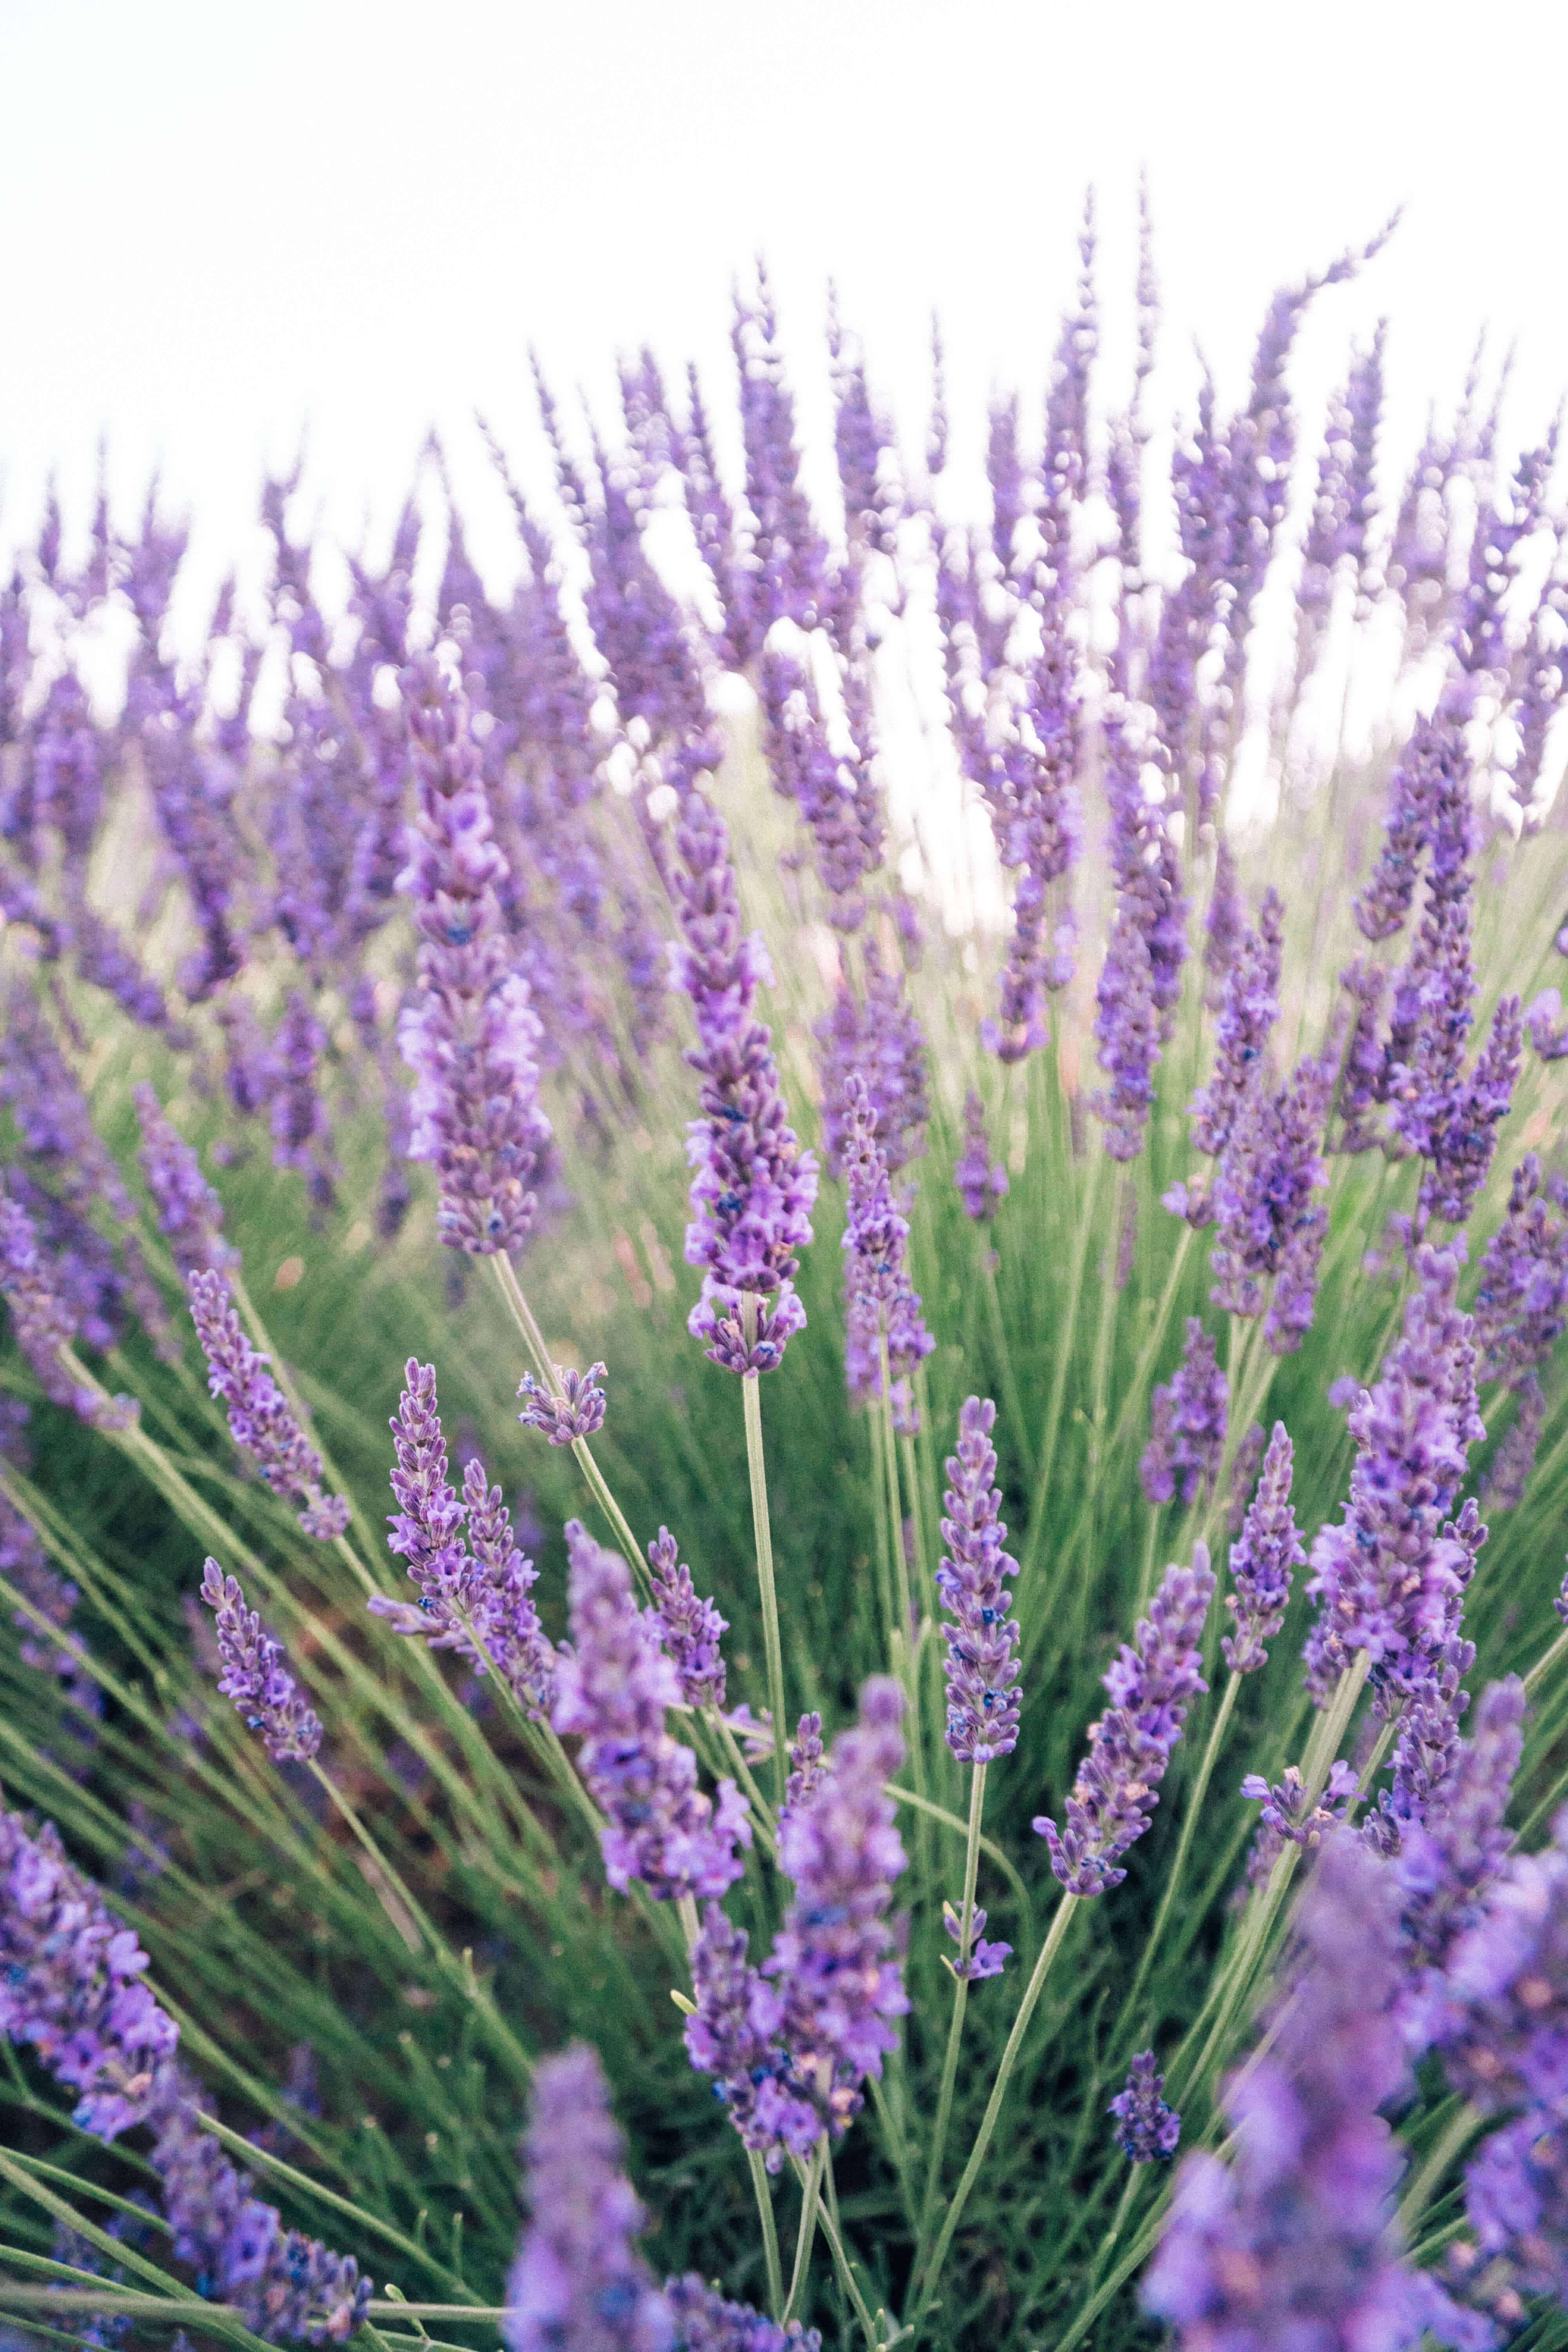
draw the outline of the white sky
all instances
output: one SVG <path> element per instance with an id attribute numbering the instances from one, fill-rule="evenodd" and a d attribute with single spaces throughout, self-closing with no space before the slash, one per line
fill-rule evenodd
<path id="1" fill-rule="evenodd" d="M 172 495 L 195 509 L 203 576 L 215 577 L 249 530 L 262 463 L 285 459 L 308 420 L 310 482 L 328 529 L 353 541 L 366 514 L 387 526 L 430 423 L 447 436 L 487 568 L 503 580 L 510 549 L 468 419 L 480 404 L 537 479 L 524 351 L 531 339 L 561 392 L 582 381 L 607 409 L 614 348 L 648 338 L 673 369 L 690 352 L 726 395 L 728 282 L 759 247 L 770 257 L 811 420 L 820 415 L 822 285 L 830 272 L 868 344 L 874 385 L 920 428 L 930 307 L 943 313 L 959 456 L 977 457 L 989 384 L 1017 381 L 1033 406 L 1070 277 L 1082 188 L 1098 184 L 1106 238 L 1101 296 L 1111 317 L 1130 308 L 1135 175 L 1148 166 L 1170 324 L 1157 408 L 1189 393 L 1194 332 L 1234 393 L 1269 289 L 1370 234 L 1402 199 L 1406 222 L 1362 286 L 1323 299 L 1299 373 L 1310 416 L 1352 328 L 1392 314 L 1391 397 L 1397 429 L 1414 439 L 1429 394 L 1452 402 L 1479 324 L 1520 346 L 1511 425 L 1533 435 L 1568 382 L 1568 205 L 1563 169 L 1568 11 L 1558 0 L 463 0 L 416 7 L 394 0 L 0 0 L 0 540 L 30 532 L 50 465 L 79 517 L 101 429 L 124 504 L 160 462 Z"/>

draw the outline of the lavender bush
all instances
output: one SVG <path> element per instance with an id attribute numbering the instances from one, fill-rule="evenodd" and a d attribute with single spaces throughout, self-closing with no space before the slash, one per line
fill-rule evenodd
<path id="1" fill-rule="evenodd" d="M 1568 951 L 1568 521 L 1554 435 L 1509 452 L 1480 373 L 1415 455 L 1384 446 L 1381 337 L 1350 356 L 1317 449 L 1290 397 L 1292 352 L 1379 241 L 1277 296 L 1236 408 L 1207 381 L 1163 471 L 1152 455 L 1158 294 L 1145 241 L 1132 385 L 1106 378 L 1091 216 L 1037 430 L 1004 394 L 985 427 L 988 511 L 963 511 L 939 365 L 924 451 L 900 444 L 837 310 L 828 345 L 839 499 L 814 503 L 768 280 L 736 295 L 738 471 L 705 387 L 628 355 L 615 430 L 537 394 L 554 491 L 535 503 L 487 433 L 520 558 L 505 595 L 479 575 L 432 446 L 387 550 L 350 551 L 341 611 L 290 475 L 263 487 L 271 583 L 256 612 L 226 589 L 194 653 L 171 623 L 186 534 L 153 496 L 132 528 L 100 502 L 80 543 L 52 503 L 0 589 L 0 2312 L 26 2343 L 372 2341 L 395 2352 L 745 2352 L 1179 2343 L 1193 2352 L 1568 2344 L 1567 1418 L 1562 959 Z M 117 631 L 131 648 L 120 703 L 88 698 L 88 647 Z M 889 787 L 913 698 L 931 770 Z"/>

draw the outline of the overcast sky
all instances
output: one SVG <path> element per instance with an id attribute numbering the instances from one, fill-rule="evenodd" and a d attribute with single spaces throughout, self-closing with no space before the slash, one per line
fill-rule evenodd
<path id="1" fill-rule="evenodd" d="M 759 247 L 774 268 L 784 323 L 816 414 L 824 280 L 837 277 L 846 316 L 865 331 L 874 383 L 913 424 L 925 403 L 928 312 L 943 314 L 960 455 L 977 456 L 986 390 L 1000 380 L 1036 394 L 1071 277 L 1081 191 L 1100 189 L 1108 312 L 1130 292 L 1136 173 L 1148 168 L 1170 325 L 1158 394 L 1166 408 L 1191 391 L 1193 335 L 1234 389 L 1269 290 L 1367 236 L 1402 201 L 1405 223 L 1363 284 L 1321 304 L 1302 354 L 1301 387 L 1314 401 L 1353 331 L 1389 312 L 1394 425 L 1414 436 L 1429 395 L 1453 399 L 1479 326 L 1519 345 L 1513 427 L 1535 431 L 1568 381 L 1568 242 L 1563 165 L 1568 11 L 1556 0 L 1449 11 L 1399 0 L 578 0 L 410 6 L 398 0 L 0 0 L 0 539 L 30 531 L 50 466 L 79 513 L 100 431 L 108 431 L 116 494 L 129 501 L 154 465 L 196 519 L 200 561 L 214 575 L 249 528 L 262 465 L 285 458 L 308 423 L 310 480 L 329 530 L 356 540 L 364 516 L 386 527 L 430 424 L 447 436 L 489 569 L 504 577 L 509 546 L 470 425 L 479 404 L 534 473 L 524 351 L 533 341 L 563 391 L 581 383 L 607 406 L 614 349 L 647 338 L 672 365 L 694 353 L 726 388 L 728 283 Z"/>

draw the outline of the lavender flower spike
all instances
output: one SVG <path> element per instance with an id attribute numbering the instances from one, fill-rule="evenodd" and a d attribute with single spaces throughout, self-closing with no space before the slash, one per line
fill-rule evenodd
<path id="1" fill-rule="evenodd" d="M 1172 2157 L 1179 2141 L 1182 2117 L 1163 2100 L 1163 2078 L 1157 2071 L 1152 2049 L 1133 2057 L 1124 2087 L 1110 2104 L 1107 2112 L 1118 2117 L 1115 2143 L 1134 2165 Z"/>
<path id="2" fill-rule="evenodd" d="M 347 1500 L 321 1494 L 322 1460 L 303 1433 L 286 1398 L 265 1368 L 269 1360 L 253 1349 L 245 1335 L 223 1275 L 207 1267 L 194 1274 L 189 1284 L 191 1312 L 208 1364 L 208 1389 L 226 1405 L 230 1431 L 237 1444 L 251 1457 L 268 1488 L 299 1508 L 300 1525 L 317 1541 L 331 1541 L 344 1533 L 351 1515 Z"/>
<path id="3" fill-rule="evenodd" d="M 341 2343 L 353 2335 L 364 2319 L 374 2287 L 354 2261 L 293 2230 L 284 2231 L 279 2210 L 250 2195 L 250 2178 L 237 2171 L 205 2125 L 204 2087 L 186 2069 L 171 2060 L 161 2067 L 151 2116 L 157 2133 L 151 2158 L 160 2181 L 176 2258 L 195 2271 L 200 2292 L 235 2309 L 252 2331 L 269 2343 L 284 2339 Z"/>
<path id="4" fill-rule="evenodd" d="M 1215 1584 L 1205 1545 L 1198 1543 L 1190 1567 L 1173 1563 L 1151 1604 L 1150 1612 L 1102 1679 L 1111 1702 L 1089 1733 L 1089 1746 L 1066 1804 L 1066 1827 L 1060 1831 L 1051 1817 L 1037 1816 L 1031 1826 L 1047 1841 L 1054 1873 L 1064 1887 L 1076 1895 L 1091 1897 L 1121 1882 L 1127 1873 L 1114 1864 L 1148 1828 L 1163 1778 L 1192 1699 L 1208 1689 L 1200 1671 L 1203 1627 Z"/>
<path id="5" fill-rule="evenodd" d="M 708 1339 L 710 1359 L 745 1377 L 777 1368 L 788 1338 L 804 1327 L 805 1315 L 792 1286 L 800 1251 L 812 1238 L 810 1214 L 816 1194 L 816 1164 L 790 1129 L 767 1028 L 754 1016 L 756 988 L 769 974 L 761 940 L 742 933 L 738 893 L 724 824 L 702 795 L 693 790 L 686 798 L 677 838 L 681 861 L 672 880 L 684 941 L 675 959 L 676 975 L 695 1008 L 700 1043 L 685 1055 L 701 1077 L 700 1118 L 689 1126 L 688 1154 L 693 1173 L 685 1253 L 688 1263 L 703 1268 L 703 1293 L 688 1323 L 694 1336 Z M 753 1343 L 743 1331 L 742 1298 L 755 1297 L 759 1328 Z"/>
<path id="6" fill-rule="evenodd" d="M 992 1158 L 986 1136 L 984 1111 L 979 1092 L 971 1087 L 964 1101 L 964 1145 L 953 1165 L 953 1180 L 968 1215 L 976 1222 L 988 1222 L 994 1217 L 1000 1202 L 1009 1192 L 1009 1180 L 1002 1162 Z"/>
<path id="7" fill-rule="evenodd" d="M 517 1250 L 531 1227 L 551 1140 L 551 1126 L 538 1102 L 538 1051 L 542 1034 L 523 979 L 512 968 L 499 903 L 508 867 L 493 839 L 479 750 L 468 734 L 467 700 L 447 687 L 435 660 L 426 655 L 401 673 L 419 803 L 413 853 L 397 886 L 411 898 L 420 938 L 417 998 L 399 1024 L 399 1048 L 416 1076 L 409 1157 L 432 1162 L 439 1177 L 438 1232 L 446 1244 L 481 1255 Z"/>
<path id="8" fill-rule="evenodd" d="M 778 1862 L 795 1891 L 762 1973 L 773 1979 L 783 2004 L 783 2039 L 796 2079 L 813 2086 L 833 2137 L 839 2136 L 862 2103 L 858 2084 L 868 2074 L 879 2076 L 883 2054 L 897 2045 L 891 2021 L 908 2010 L 901 1969 L 902 1927 L 889 1918 L 893 1885 L 907 1862 L 884 1784 L 903 1764 L 902 1689 L 889 1677 L 871 1677 L 862 1688 L 858 1725 L 837 1738 L 828 1768 L 804 1802 L 793 1807 L 778 1827 Z"/>
<path id="9" fill-rule="evenodd" d="M 606 1406 L 602 1383 L 605 1377 L 606 1366 L 601 1360 L 590 1365 L 586 1372 L 558 1366 L 554 1369 L 563 1394 L 556 1397 L 525 1372 L 517 1393 L 528 1401 L 519 1421 L 543 1433 L 552 1445 L 563 1448 L 596 1433 L 604 1424 Z"/>
<path id="10" fill-rule="evenodd" d="M 647 1547 L 654 1591 L 658 1637 L 676 1670 L 683 1703 L 699 1709 L 710 1706 L 722 1710 L 726 1694 L 726 1673 L 720 1641 L 728 1625 L 712 1601 L 697 1594 L 689 1570 L 679 1558 L 679 1545 L 667 1528 L 661 1526 L 657 1538 Z"/>
<path id="11" fill-rule="evenodd" d="M 1353 1650 L 1366 1649 L 1377 1681 L 1405 1692 L 1425 1680 L 1433 1656 L 1456 1630 L 1461 1597 L 1474 1558 L 1447 1515 L 1455 1508 L 1470 1444 L 1485 1433 L 1477 1412 L 1471 1319 L 1455 1306 L 1459 1255 L 1424 1245 L 1416 1255 L 1420 1286 L 1406 1304 L 1403 1336 L 1391 1351 L 1375 1389 L 1363 1392 L 1348 1421 L 1358 1450 L 1342 1525 L 1321 1528 L 1312 1548 L 1310 1591 L 1321 1612 L 1307 1645 L 1308 1685 L 1321 1706 Z"/>
<path id="12" fill-rule="evenodd" d="M 316 1757 L 322 1737 L 321 1723 L 302 1699 L 286 1664 L 284 1648 L 266 1628 L 258 1612 L 247 1609 L 238 1580 L 224 1574 L 210 1555 L 205 1561 L 200 1598 L 216 1612 L 216 1633 L 224 1669 L 218 1690 L 230 1698 L 250 1729 L 260 1732 L 265 1748 L 275 1761 L 306 1761 Z"/>
<path id="13" fill-rule="evenodd" d="M 95 1388 L 73 1381 L 59 1359 L 61 1349 L 69 1347 L 77 1336 L 76 1319 L 47 1268 L 32 1219 L 17 1202 L 0 1192 L 0 1291 L 10 1307 L 17 1345 L 48 1397 L 74 1411 L 80 1420 L 111 1433 L 135 1425 L 140 1414 L 139 1402 L 122 1394 L 108 1399 Z"/>
<path id="14" fill-rule="evenodd" d="M 747 2147 L 762 2154 L 768 2171 L 777 2172 L 787 2153 L 806 2157 L 823 2132 L 811 2083 L 798 2077 L 783 2039 L 784 2004 L 781 1991 L 748 1961 L 748 1938 L 716 1902 L 709 1902 L 690 1959 L 696 2008 L 686 2022 L 684 2040 L 692 2066 L 712 2076 L 714 2092 Z"/>
<path id="15" fill-rule="evenodd" d="M 674 2316 L 635 2244 L 648 2218 L 623 2171 L 625 2146 L 611 2113 L 608 2089 L 595 2053 L 580 2042 L 537 2065 L 529 2127 L 523 2143 L 524 2189 L 530 2212 L 508 2283 L 500 2332 L 509 2352 L 675 2352 Z"/>
<path id="16" fill-rule="evenodd" d="M 570 1559 L 569 1601 L 573 1647 L 561 1654 L 552 1721 L 557 1733 L 582 1735 L 581 1769 L 594 1796 L 609 1817 L 601 1837 L 606 1876 L 619 1893 L 638 1878 L 657 1899 L 721 1895 L 742 1873 L 738 1849 L 751 1845 L 751 1820 L 731 1780 L 720 1781 L 716 1804 L 696 1788 L 696 1758 L 666 1729 L 666 1710 L 681 1702 L 680 1680 L 633 1598 L 629 1568 L 622 1558 L 597 1544 L 576 1520 L 565 1527 Z"/>
<path id="17" fill-rule="evenodd" d="M 906 1258 L 910 1225 L 894 1202 L 886 1160 L 875 1139 L 877 1121 L 864 1078 L 854 1073 L 847 1082 L 844 1156 L 848 1182 L 848 1213 L 842 1241 L 847 1299 L 846 1375 L 851 1396 L 881 1395 L 881 1345 L 887 1343 L 894 1427 L 912 1432 L 919 1424 L 909 1376 L 935 1345 L 923 1319 L 920 1297 L 908 1278 Z"/>
<path id="18" fill-rule="evenodd" d="M 1343 1832 L 1330 1839 L 1301 1914 L 1300 1959 L 1280 1999 L 1273 2040 L 1226 2086 L 1221 2102 L 1236 2133 L 1233 2165 L 1205 2151 L 1187 2154 L 1177 2175 L 1169 2221 L 1142 2291 L 1145 2308 L 1172 2324 L 1184 2352 L 1279 2352 L 1279 2347 L 1413 2347 L 1441 2294 L 1402 2262 L 1392 2217 L 1399 2148 L 1377 2110 L 1402 2087 L 1405 2057 L 1391 2011 L 1399 1966 L 1392 1886 L 1380 1864 Z"/>
<path id="19" fill-rule="evenodd" d="M 949 1481 L 942 1532 L 947 1549 L 934 1579 L 943 1602 L 957 1622 L 942 1627 L 947 1651 L 947 1743 L 959 1760 L 983 1765 L 1010 1752 L 1016 1744 L 1019 1719 L 1018 1669 L 1014 1654 L 1020 1629 L 1006 1614 L 1005 1580 L 1017 1574 L 1017 1564 L 1003 1549 L 1007 1530 L 999 1518 L 1000 1492 L 994 1486 L 997 1457 L 989 1438 L 996 1412 L 993 1402 L 971 1396 L 961 1409 L 958 1448 L 946 1465 Z"/>
<path id="20" fill-rule="evenodd" d="M 667 2278 L 664 2293 L 674 2318 L 681 2352 L 821 2352 L 820 2332 L 794 2320 L 783 2326 L 747 2305 L 726 2300 L 717 2288 L 707 2286 L 696 2273 Z"/>
<path id="21" fill-rule="evenodd" d="M 482 1461 L 468 1462 L 460 1501 L 448 1482 L 447 1448 L 439 1417 L 434 1369 L 409 1359 L 394 1433 L 395 1461 L 390 1484 L 400 1509 L 389 1518 L 388 1548 L 408 1562 L 407 1574 L 419 1591 L 417 1605 L 374 1595 L 367 1607 L 402 1634 L 426 1638 L 431 1647 L 449 1649 L 468 1659 L 481 1675 L 494 1668 L 533 1719 L 543 1719 L 553 1704 L 556 1658 L 531 1595 L 538 1572 L 516 1545 L 500 1487 L 489 1487 Z"/>
<path id="22" fill-rule="evenodd" d="M 177 2028 L 141 1980 L 149 1964 L 133 1934 L 106 1909 L 96 1888 L 74 1868 L 50 1822 L 31 1836 L 19 1814 L 0 1814 L 0 2034 L 33 2046 L 48 2070 L 79 2095 L 72 2121 L 106 2140 L 146 2118 L 158 2068 L 177 2044 Z"/>
<path id="23" fill-rule="evenodd" d="M 140 1157 L 160 1228 L 168 1243 L 177 1269 L 185 1279 L 205 1267 L 222 1274 L 237 1261 L 237 1252 L 225 1239 L 222 1229 L 222 1205 L 202 1174 L 195 1152 L 173 1128 L 151 1087 L 143 1084 L 132 1090 L 143 1142 Z"/>
<path id="24" fill-rule="evenodd" d="M 1266 1643 L 1280 1631 L 1289 1602 L 1293 1571 L 1306 1557 L 1292 1509 L 1293 1445 L 1283 1422 L 1275 1424 L 1259 1482 L 1228 1561 L 1234 1589 L 1226 1602 L 1235 1620 L 1234 1631 L 1222 1637 L 1221 1647 L 1227 1666 L 1236 1673 L 1254 1672 L 1267 1662 Z"/>
<path id="25" fill-rule="evenodd" d="M 1151 1406 L 1152 1437 L 1139 1465 L 1145 1499 L 1152 1506 L 1171 1502 L 1179 1488 L 1183 1505 L 1191 1505 L 1215 1476 L 1223 1453 L 1229 1402 L 1228 1381 L 1218 1367 L 1215 1343 L 1197 1317 L 1187 1319 L 1183 1357 L 1171 1381 L 1154 1387 Z"/>

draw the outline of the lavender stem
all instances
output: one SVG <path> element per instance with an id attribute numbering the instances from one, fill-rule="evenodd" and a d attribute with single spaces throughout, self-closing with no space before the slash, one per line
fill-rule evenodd
<path id="1" fill-rule="evenodd" d="M 955 1971 L 954 1999 L 925 2186 L 917 2233 L 917 2250 L 926 2242 L 941 2179 L 970 1983 L 964 1969 L 970 1955 L 984 1799 L 988 1765 L 983 1761 L 973 1767 L 959 1942 L 959 1967 Z"/>
<path id="2" fill-rule="evenodd" d="M 921 2276 L 917 2262 L 913 2275 L 919 2282 L 920 2301 L 911 2324 L 917 2336 L 934 2297 L 947 2252 L 994 2133 L 1010 2077 L 1051 1964 L 1081 1897 L 1065 1891 L 1019 2006 L 968 2162 L 952 2200 L 934 2249 Z"/>
<path id="3" fill-rule="evenodd" d="M 1066 1311 L 1058 1326 L 1055 1371 L 1040 1450 L 1039 1465 L 1029 1517 L 1029 1538 L 1021 1560 L 1019 1588 L 1029 1587 L 1047 1528 L 1046 1504 L 1049 1496 L 1072 1348 L 1070 1339 L 1077 1328 L 1079 1307 L 1104 1155 L 1100 1154 L 1090 1163 L 1079 1212 Z"/>
<path id="4" fill-rule="evenodd" d="M 797 2308 L 807 2273 L 811 2247 L 814 2240 L 827 2142 L 825 2135 L 813 2150 L 803 2191 L 803 2201 L 792 2278 L 782 2317 L 787 2326 Z"/>
<path id="5" fill-rule="evenodd" d="M 761 1412 L 760 1375 L 742 1376 L 743 1410 L 769 1695 L 774 1734 L 774 1806 L 784 1804 L 788 1769 L 781 1633 L 774 1576 Z M 742 1337 L 749 1353 L 756 1339 L 757 1295 L 749 1291 L 741 1295 Z"/>
<path id="6" fill-rule="evenodd" d="M 1133 1983 L 1126 1998 L 1112 2041 L 1119 2043 L 1123 2028 L 1134 2010 L 1162 1937 L 1187 1860 L 1208 1786 L 1235 1706 L 1243 1676 L 1235 1670 L 1229 1675 L 1189 1798 L 1177 1846 L 1152 1927 L 1147 1937 Z"/>
<path id="7" fill-rule="evenodd" d="M 501 1292 L 534 1360 L 539 1377 L 553 1398 L 563 1399 L 564 1394 L 554 1365 L 509 1256 L 504 1251 L 491 1255 Z M 592 1493 L 625 1553 L 633 1574 L 647 1599 L 649 1589 L 647 1566 L 637 1541 L 596 1463 L 585 1437 L 574 1440 L 572 1449 Z"/>
<path id="8" fill-rule="evenodd" d="M 837 2224 L 831 2212 L 818 2203 L 817 2218 L 828 2242 L 840 2284 L 853 2306 L 864 2334 L 869 2352 L 884 2352 L 881 2334 L 850 2267 Z M 795 2158 L 793 2166 L 804 2188 L 808 2168 L 803 2160 Z"/>
<path id="9" fill-rule="evenodd" d="M 747 2150 L 749 2166 L 762 2231 L 770 2315 L 780 2316 L 783 2303 L 782 2267 L 770 2185 L 762 2151 L 753 2147 Z"/>

